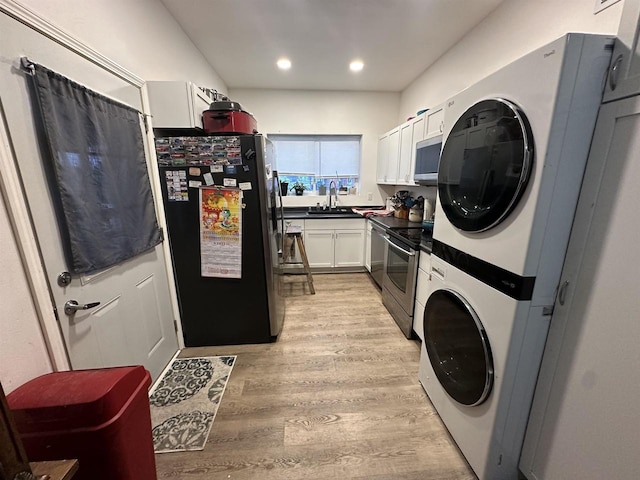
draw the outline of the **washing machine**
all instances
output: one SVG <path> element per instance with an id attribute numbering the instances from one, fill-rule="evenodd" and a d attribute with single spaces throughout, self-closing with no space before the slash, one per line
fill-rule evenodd
<path id="1" fill-rule="evenodd" d="M 477 476 L 482 480 L 514 480 L 518 478 L 517 467 L 536 380 L 550 319 L 549 313 L 544 307 L 532 305 L 531 301 L 518 301 L 487 285 L 482 270 L 473 276 L 458 268 L 468 262 L 468 256 L 460 253 L 449 263 L 433 255 L 430 276 L 429 296 L 425 308 L 423 328 L 424 341 L 421 348 L 419 379 L 446 427 Z M 485 273 L 489 276 L 501 275 L 500 270 Z"/>
<path id="2" fill-rule="evenodd" d="M 444 144 L 440 161 L 429 292 L 423 315 L 423 343 L 418 376 L 437 412 L 480 480 L 518 479 L 517 466 L 554 302 L 613 44 L 613 38 L 599 35 L 569 34 L 521 58 L 451 98 L 445 105 Z"/>
<path id="3" fill-rule="evenodd" d="M 514 275 L 515 281 L 500 286 L 511 295 L 549 305 L 553 300 L 565 253 L 611 53 L 613 37 L 572 33 L 526 55 L 446 101 L 444 142 L 439 166 L 437 203 L 433 234 L 435 255 L 442 254 L 443 246 L 461 251 L 489 264 L 498 266 Z M 539 262 L 544 250 L 545 262 Z"/>

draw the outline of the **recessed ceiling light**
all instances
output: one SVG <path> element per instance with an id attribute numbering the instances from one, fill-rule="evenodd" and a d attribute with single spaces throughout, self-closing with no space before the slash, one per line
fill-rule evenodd
<path id="1" fill-rule="evenodd" d="M 358 72 L 362 70 L 364 66 L 364 63 L 360 60 L 355 60 L 351 62 L 349 66 L 351 71 L 356 72 Z"/>
<path id="2" fill-rule="evenodd" d="M 279 69 L 283 70 L 287 70 L 291 68 L 291 62 L 289 59 L 285 58 L 281 58 L 277 61 L 277 65 Z"/>

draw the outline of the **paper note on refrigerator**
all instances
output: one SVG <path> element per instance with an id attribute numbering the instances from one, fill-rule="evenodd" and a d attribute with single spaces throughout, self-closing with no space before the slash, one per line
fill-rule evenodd
<path id="1" fill-rule="evenodd" d="M 242 191 L 237 188 L 203 187 L 200 191 L 200 233 L 201 255 L 201 276 L 206 277 L 235 278 L 241 278 L 242 270 Z"/>

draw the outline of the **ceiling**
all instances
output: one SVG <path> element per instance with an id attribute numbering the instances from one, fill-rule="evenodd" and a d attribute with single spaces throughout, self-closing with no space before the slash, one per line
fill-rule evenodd
<path id="1" fill-rule="evenodd" d="M 499 5 L 504 0 L 161 0 L 229 88 L 262 88 L 340 90 L 401 91 Z M 361 73 L 352 73 L 348 67 L 351 60 L 359 58 L 366 64 Z M 292 69 L 282 72 L 276 66 L 277 59 L 284 56 L 292 61 Z"/>

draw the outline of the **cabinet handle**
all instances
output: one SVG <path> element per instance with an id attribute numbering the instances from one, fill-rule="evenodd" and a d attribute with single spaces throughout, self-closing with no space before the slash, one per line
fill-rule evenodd
<path id="1" fill-rule="evenodd" d="M 618 77 L 621 63 L 623 59 L 623 55 L 619 55 L 614 62 L 610 70 L 609 79 L 609 84 L 612 91 L 616 89 L 618 81 Z"/>
<path id="2" fill-rule="evenodd" d="M 439 127 L 440 133 L 443 133 L 443 130 L 444 126 L 443 121 L 441 121 Z"/>
<path id="3" fill-rule="evenodd" d="M 561 286 L 558 293 L 558 301 L 560 305 L 564 305 L 566 300 L 566 293 L 569 282 L 565 281 Z"/>

